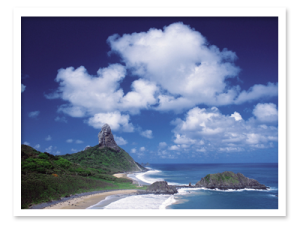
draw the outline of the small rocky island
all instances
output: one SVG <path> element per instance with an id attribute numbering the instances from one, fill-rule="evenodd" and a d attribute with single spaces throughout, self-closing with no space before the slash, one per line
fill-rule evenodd
<path id="1" fill-rule="evenodd" d="M 239 173 L 235 174 L 235 173 L 228 171 L 222 172 L 224 173 L 209 174 L 196 183 L 195 187 L 202 187 L 211 189 L 215 189 L 217 188 L 222 190 L 233 189 L 243 189 L 247 188 L 252 189 L 261 189 L 265 190 L 269 188 L 264 185 L 259 183 L 257 180 L 248 178 L 243 175 L 243 174 Z"/>
<path id="2" fill-rule="evenodd" d="M 157 181 L 152 184 L 147 188 L 146 192 L 156 194 L 172 194 L 179 193 L 177 189 L 182 188 L 200 188 L 217 189 L 224 190 L 233 189 L 235 190 L 248 188 L 250 189 L 254 189 L 267 190 L 268 188 L 254 179 L 248 178 L 243 175 L 244 174 L 239 173 L 235 174 L 235 173 L 228 171 L 224 171 L 226 172 L 213 174 L 208 174 L 194 185 L 189 184 L 188 186 L 183 186 L 185 185 L 180 186 L 176 185 L 177 186 L 168 185 L 167 181 Z"/>
<path id="3" fill-rule="evenodd" d="M 165 181 L 158 181 L 156 182 L 155 182 L 148 187 L 146 191 L 149 192 L 156 194 L 173 194 L 178 193 L 177 188 L 175 186 L 167 185 L 169 184 Z"/>

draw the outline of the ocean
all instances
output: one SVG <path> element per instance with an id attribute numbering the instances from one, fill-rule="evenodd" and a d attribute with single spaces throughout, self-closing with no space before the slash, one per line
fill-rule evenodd
<path id="1" fill-rule="evenodd" d="M 278 209 L 278 163 L 236 163 L 234 164 L 152 164 L 148 167 L 149 171 L 142 173 L 129 174 L 130 177 L 137 180 L 141 184 L 151 184 L 156 181 L 166 181 L 172 185 L 187 185 L 191 182 L 192 185 L 208 174 L 219 173 L 226 171 L 231 171 L 235 173 L 239 172 L 250 178 L 256 179 L 260 183 L 270 187 L 268 190 L 254 190 L 250 189 L 238 190 L 213 190 L 201 188 L 183 188 L 179 189 L 177 194 L 173 195 L 157 195 L 153 194 L 125 196 L 110 196 L 106 199 L 89 208 L 91 209 Z"/>

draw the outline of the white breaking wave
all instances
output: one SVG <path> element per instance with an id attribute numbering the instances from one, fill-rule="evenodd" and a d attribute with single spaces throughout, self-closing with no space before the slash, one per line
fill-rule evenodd
<path id="1" fill-rule="evenodd" d="M 250 191 L 270 191 L 271 189 L 272 188 L 266 189 L 268 190 L 258 189 L 249 189 L 251 188 L 237 189 L 238 190 L 234 189 L 223 190 L 216 188 L 217 189 L 212 189 L 201 187 L 203 188 L 198 188 L 202 190 L 214 191 L 229 192 L 235 192 Z M 274 190 L 273 188 L 272 190 Z"/>
<path id="2" fill-rule="evenodd" d="M 202 190 L 202 188 L 180 188 L 179 190 L 178 188 L 178 193 L 174 194 L 177 195 L 185 195 L 195 192 L 193 191 Z"/>
<path id="3" fill-rule="evenodd" d="M 189 184 L 178 183 L 174 182 L 168 182 L 168 185 L 173 185 L 184 186 L 188 186 Z"/>
<path id="4" fill-rule="evenodd" d="M 159 207 L 159 209 L 166 209 L 167 206 L 171 205 L 176 202 L 175 197 L 174 199 L 174 195 L 172 195 L 162 203 Z"/>
<path id="5" fill-rule="evenodd" d="M 117 201 L 113 202 L 110 204 L 104 207 L 104 209 L 165 209 L 165 207 L 171 204 L 176 200 L 174 199 L 168 199 L 173 197 L 175 196 L 166 195 L 162 195 L 148 194 L 146 195 L 138 195 L 126 197 Z"/>
<path id="6" fill-rule="evenodd" d="M 181 195 L 186 195 L 192 193 L 193 193 L 198 190 L 201 190 L 201 188 L 180 188 L 176 194 L 174 195 L 165 195 L 163 194 L 159 195 L 155 194 L 137 195 L 126 197 L 111 203 L 103 208 L 104 209 L 165 209 L 170 205 L 174 204 L 176 201 L 176 196 Z"/>
<path id="7" fill-rule="evenodd" d="M 151 184 L 157 181 L 164 181 L 164 179 L 160 178 L 150 178 L 149 175 L 154 174 L 160 173 L 162 171 L 158 170 L 150 170 L 144 173 L 141 173 L 135 174 L 136 178 L 146 183 Z"/>

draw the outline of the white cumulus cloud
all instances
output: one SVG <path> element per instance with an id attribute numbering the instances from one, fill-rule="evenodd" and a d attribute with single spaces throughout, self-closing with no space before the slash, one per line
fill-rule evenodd
<path id="1" fill-rule="evenodd" d="M 137 151 L 134 147 L 132 150 L 131 148 L 131 153 L 136 153 Z"/>
<path id="2" fill-rule="evenodd" d="M 28 145 L 29 147 L 30 143 L 26 141 L 22 144 L 27 145 Z"/>
<path id="3" fill-rule="evenodd" d="M 235 101 L 236 104 L 240 104 L 245 102 L 248 101 L 252 101 L 260 98 L 267 97 L 277 96 L 278 94 L 278 84 L 268 83 L 267 86 L 259 84 L 257 84 L 252 87 L 247 91 L 242 91 L 238 97 Z"/>
<path id="4" fill-rule="evenodd" d="M 130 118 L 130 116 L 128 115 L 122 115 L 120 112 L 116 111 L 117 112 L 105 113 L 98 113 L 96 114 L 92 117 L 88 119 L 87 123 L 97 129 L 101 129 L 102 127 L 105 123 L 109 124 L 109 125 L 112 130 L 121 130 L 125 132 L 132 132 L 135 130 L 134 129 L 133 125 L 129 122 Z"/>
<path id="5" fill-rule="evenodd" d="M 225 151 L 229 152 L 236 151 L 240 151 L 248 149 L 267 148 L 273 147 L 273 142 L 277 142 L 278 138 L 278 129 L 274 126 L 269 126 L 260 123 L 263 122 L 252 117 L 246 121 L 241 118 L 240 114 L 236 112 L 231 115 L 224 115 L 215 107 L 208 109 L 196 107 L 188 111 L 184 119 L 178 118 L 171 123 L 176 126 L 173 131 L 174 133 L 174 142 L 176 145 L 169 147 L 169 150 L 192 149 L 199 151 L 199 149 L 205 149 L 205 151 Z M 273 105 L 266 104 L 268 109 L 274 109 Z M 257 106 L 253 109 L 253 113 L 257 111 Z"/>
<path id="6" fill-rule="evenodd" d="M 127 143 L 127 141 L 123 138 L 118 136 L 114 136 L 114 138 L 117 144 L 120 145 L 126 145 Z"/>
<path id="7" fill-rule="evenodd" d="M 72 143 L 73 141 L 73 139 L 67 139 L 66 142 L 68 143 Z"/>
<path id="8" fill-rule="evenodd" d="M 80 144 L 84 142 L 81 140 L 76 140 L 75 142 L 76 144 Z"/>
<path id="9" fill-rule="evenodd" d="M 231 113 L 231 117 L 232 117 L 237 121 L 242 120 L 242 116 L 239 114 L 241 113 L 235 112 L 232 114 Z"/>
<path id="10" fill-rule="evenodd" d="M 278 119 L 278 113 L 276 105 L 272 103 L 260 103 L 256 105 L 253 111 L 253 115 L 255 115 L 257 119 L 263 122 L 276 122 Z"/>
<path id="11" fill-rule="evenodd" d="M 151 139 L 153 138 L 152 131 L 153 130 L 147 130 L 140 132 L 140 135 L 145 137 Z"/>
<path id="12" fill-rule="evenodd" d="M 36 144 L 34 147 L 35 149 L 39 149 L 40 148 L 40 144 Z"/>
<path id="13" fill-rule="evenodd" d="M 234 63 L 237 57 L 235 53 L 226 49 L 221 50 L 216 46 L 209 44 L 204 36 L 199 32 L 181 23 L 175 23 L 165 27 L 163 30 L 153 28 L 146 32 L 127 34 L 120 36 L 116 34 L 109 37 L 107 42 L 110 44 L 112 51 L 120 55 L 128 68 L 137 76 L 156 84 L 161 89 L 157 96 L 159 105 L 155 108 L 159 110 L 173 110 L 177 111 L 183 109 L 193 107 L 198 104 L 216 105 L 239 104 L 243 102 L 265 97 L 277 96 L 277 86 L 273 84 L 263 85 L 255 85 L 247 92 L 243 91 L 240 97 L 240 86 L 229 86 L 226 82 L 226 80 L 237 77 L 240 70 Z"/>
<path id="14" fill-rule="evenodd" d="M 159 149 L 163 149 L 167 147 L 167 143 L 165 142 L 160 142 L 158 147 Z"/>

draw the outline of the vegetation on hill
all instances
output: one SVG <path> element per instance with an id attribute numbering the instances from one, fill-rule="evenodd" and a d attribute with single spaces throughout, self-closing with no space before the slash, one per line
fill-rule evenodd
<path id="1" fill-rule="evenodd" d="M 78 164 L 101 171 L 100 173 L 112 174 L 116 173 L 141 171 L 146 170 L 144 167 L 134 161 L 126 151 L 122 149 L 118 152 L 117 152 L 107 147 L 99 149 L 99 147 L 97 144 L 96 146 L 88 148 L 87 150 L 72 154 L 61 155 L 61 157 L 71 162 Z"/>
<path id="2" fill-rule="evenodd" d="M 207 175 L 195 184 L 196 187 L 200 187 L 213 188 L 211 189 L 217 188 L 225 190 L 228 189 L 242 189 L 246 188 L 257 189 L 267 189 L 268 187 L 264 186 L 266 185 L 261 184 L 256 180 L 249 178 L 245 177 L 243 174 L 239 173 L 236 174 L 230 171 L 226 171 L 222 173 L 210 174 Z"/>
<path id="3" fill-rule="evenodd" d="M 90 151 L 85 151 L 90 158 L 86 158 L 84 154 L 76 154 L 79 156 L 83 156 L 82 160 L 78 159 L 82 164 L 77 162 L 75 163 L 65 158 L 52 155 L 48 153 L 43 153 L 38 151 L 27 145 L 21 145 L 21 152 L 21 208 L 28 208 L 30 205 L 59 199 L 63 197 L 89 191 L 113 189 L 138 189 L 137 185 L 133 185 L 131 180 L 122 178 L 117 178 L 111 175 L 111 173 L 123 171 L 119 169 L 113 169 L 108 163 L 103 167 L 97 167 L 95 162 L 91 159 L 92 155 L 97 155 L 96 152 Z M 123 152 L 121 155 L 125 162 L 121 163 L 118 159 L 109 153 L 104 162 L 109 162 L 119 168 L 126 166 L 124 170 L 128 168 L 132 169 L 125 160 L 129 161 L 125 154 Z"/>
<path id="4" fill-rule="evenodd" d="M 228 171 L 227 171 L 223 173 L 209 174 L 204 177 L 207 184 L 212 183 L 210 182 L 217 183 L 224 183 L 235 184 L 239 183 L 238 177 L 232 172 Z"/>

